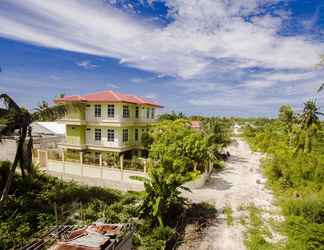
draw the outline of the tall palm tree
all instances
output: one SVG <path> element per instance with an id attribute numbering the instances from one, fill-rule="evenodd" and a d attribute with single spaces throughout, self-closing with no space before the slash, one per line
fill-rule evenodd
<path id="1" fill-rule="evenodd" d="M 301 117 L 300 123 L 301 121 L 301 130 L 304 135 L 304 137 L 303 135 L 304 140 L 301 144 L 304 152 L 307 153 L 311 152 L 312 148 L 312 139 L 318 130 L 320 126 L 320 121 L 319 116 L 324 115 L 323 113 L 319 112 L 319 110 L 315 101 L 313 100 L 309 100 L 311 101 L 307 101 L 304 105 L 303 113 L 302 113 L 300 119 Z"/>
<path id="2" fill-rule="evenodd" d="M 38 120 L 44 120 L 47 116 L 51 121 L 62 116 L 65 114 L 67 109 L 65 105 L 56 105 L 52 107 L 42 104 L 36 111 L 32 113 L 27 110 L 23 108 L 18 106 L 12 98 L 6 94 L 0 94 L 0 100 L 4 104 L 5 108 L 0 108 L 0 121 L 4 126 L 0 131 L 0 137 L 12 135 L 16 131 L 18 131 L 18 137 L 16 154 L 9 173 L 4 190 L 3 191 L 0 200 L 0 207 L 4 204 L 9 192 L 15 173 L 18 163 L 21 169 L 22 176 L 25 176 L 25 170 L 27 170 L 30 174 L 32 162 L 32 150 L 33 142 L 31 132 L 31 122 Z M 27 135 L 30 138 L 26 146 L 25 144 Z"/>

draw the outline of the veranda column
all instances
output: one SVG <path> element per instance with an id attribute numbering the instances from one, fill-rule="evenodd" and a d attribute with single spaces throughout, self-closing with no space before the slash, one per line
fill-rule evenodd
<path id="1" fill-rule="evenodd" d="M 121 180 L 123 180 L 123 176 L 124 162 L 124 154 L 121 153 L 120 156 L 120 166 L 121 176 Z"/>
<path id="2" fill-rule="evenodd" d="M 102 158 L 102 154 L 100 154 L 99 158 L 100 172 L 100 178 L 103 179 L 103 169 Z"/>
<path id="3" fill-rule="evenodd" d="M 81 172 L 81 176 L 83 176 L 83 153 L 84 152 L 80 151 L 80 158 Z"/>
<path id="4" fill-rule="evenodd" d="M 62 157 L 63 171 L 63 177 L 64 175 L 66 170 L 65 167 L 65 153 L 63 148 L 62 151 Z"/>

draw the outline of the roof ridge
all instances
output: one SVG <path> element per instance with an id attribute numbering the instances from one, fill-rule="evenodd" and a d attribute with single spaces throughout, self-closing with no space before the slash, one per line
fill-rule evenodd
<path id="1" fill-rule="evenodd" d="M 110 92 L 111 92 L 112 95 L 119 101 L 123 100 L 118 96 L 118 94 L 117 93 L 111 90 L 107 91 Z"/>

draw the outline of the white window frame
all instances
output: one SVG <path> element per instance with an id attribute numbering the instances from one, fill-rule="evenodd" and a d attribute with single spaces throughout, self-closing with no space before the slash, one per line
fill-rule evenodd
<path id="1" fill-rule="evenodd" d="M 138 141 L 139 139 L 139 130 L 140 129 L 136 128 L 135 127 L 134 136 L 135 141 Z"/>
<path id="2" fill-rule="evenodd" d="M 154 119 L 155 117 L 155 109 L 153 107 L 151 110 L 151 119 Z"/>
<path id="3" fill-rule="evenodd" d="M 150 108 L 147 108 L 146 111 L 146 119 L 149 119 L 150 117 Z"/>
<path id="4" fill-rule="evenodd" d="M 128 139 L 129 135 L 128 129 L 123 129 L 122 136 L 122 137 L 123 142 L 128 142 L 128 141 L 129 137 Z"/>
<path id="5" fill-rule="evenodd" d="M 107 141 L 110 142 L 114 142 L 115 138 L 115 130 L 113 129 L 107 129 Z"/>
<path id="6" fill-rule="evenodd" d="M 94 107 L 94 116 L 98 118 L 101 117 L 102 112 L 101 105 L 102 104 L 95 104 Z"/>
<path id="7" fill-rule="evenodd" d="M 115 116 L 115 105 L 113 104 L 108 104 L 107 107 L 107 114 L 108 118 L 114 118 Z"/>
<path id="8" fill-rule="evenodd" d="M 127 105 L 123 105 L 123 118 L 129 118 L 130 117 L 129 112 L 129 106 Z"/>
<path id="9" fill-rule="evenodd" d="M 102 137 L 101 128 L 95 128 L 94 133 L 94 137 L 95 141 L 101 141 Z"/>
<path id="10" fill-rule="evenodd" d="M 138 119 L 139 117 L 139 111 L 140 109 L 137 105 L 135 108 L 135 118 Z"/>

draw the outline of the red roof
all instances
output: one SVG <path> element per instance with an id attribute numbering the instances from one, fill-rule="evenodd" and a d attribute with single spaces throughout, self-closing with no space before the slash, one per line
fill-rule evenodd
<path id="1" fill-rule="evenodd" d="M 107 90 L 109 91 L 104 91 L 92 93 L 86 95 L 80 96 L 66 96 L 62 98 L 55 99 L 54 102 L 58 103 L 71 102 L 118 102 L 131 103 L 141 105 L 148 105 L 162 108 L 163 106 L 150 100 L 137 96 L 131 95 L 115 92 L 111 90 Z"/>
<path id="2" fill-rule="evenodd" d="M 200 121 L 191 121 L 191 128 L 198 129 L 200 129 L 202 125 L 202 122 Z"/>

